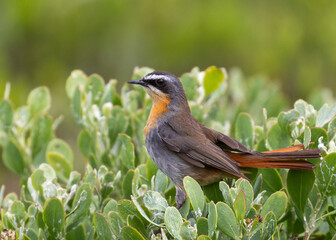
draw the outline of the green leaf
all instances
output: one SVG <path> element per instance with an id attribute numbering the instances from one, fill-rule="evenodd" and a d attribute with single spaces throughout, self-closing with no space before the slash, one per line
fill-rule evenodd
<path id="1" fill-rule="evenodd" d="M 208 205 L 208 236 L 212 237 L 215 232 L 215 231 L 217 227 L 217 210 L 216 206 L 212 200 Z"/>
<path id="2" fill-rule="evenodd" d="M 262 174 L 259 174 L 259 175 L 256 179 L 254 183 L 254 186 L 253 188 L 254 196 L 253 196 L 255 199 L 260 192 L 263 182 L 263 178 Z"/>
<path id="3" fill-rule="evenodd" d="M 34 119 L 31 135 L 31 150 L 34 163 L 35 166 L 39 166 L 42 163 L 46 161 L 45 156 L 46 147 L 53 136 L 52 124 L 52 120 L 49 116 L 43 115 L 39 115 Z"/>
<path id="4" fill-rule="evenodd" d="M 91 187 L 91 189 L 94 189 L 95 187 L 96 178 L 96 174 L 90 165 L 87 165 L 86 172 L 84 176 L 83 181 L 85 183 L 89 183 Z"/>
<path id="5" fill-rule="evenodd" d="M 2 206 L 2 204 L 4 193 L 5 187 L 3 184 L 0 189 L 0 206 Z"/>
<path id="6" fill-rule="evenodd" d="M 250 148 L 254 147 L 253 146 L 253 122 L 252 118 L 249 114 L 245 113 L 240 113 L 237 118 L 235 126 L 236 130 L 236 139 L 241 143 Z"/>
<path id="7" fill-rule="evenodd" d="M 117 238 L 118 239 L 122 238 L 121 237 L 121 230 L 124 225 L 118 213 L 114 211 L 110 211 L 108 214 L 108 220 L 111 227 L 112 231 Z"/>
<path id="8" fill-rule="evenodd" d="M 326 124 L 333 118 L 335 117 L 336 113 L 336 104 L 331 107 L 327 105 L 329 104 L 324 104 L 318 112 L 316 120 L 316 127 L 322 127 Z"/>
<path id="9" fill-rule="evenodd" d="M 219 88 L 220 84 L 225 80 L 226 76 L 225 70 L 217 68 L 214 66 L 209 66 L 205 71 L 205 73 L 203 81 L 203 85 L 205 92 L 205 94 L 206 96 L 210 94 Z"/>
<path id="10" fill-rule="evenodd" d="M 102 152 L 101 159 L 101 163 L 99 164 L 102 164 L 107 167 L 110 168 L 112 168 L 113 161 L 114 159 L 110 151 L 111 150 L 106 149 L 106 150 L 103 154 Z M 91 153 L 92 156 L 95 153 Z"/>
<path id="11" fill-rule="evenodd" d="M 293 109 L 286 112 L 281 112 L 278 117 L 278 123 L 281 129 L 285 132 L 290 135 L 293 129 L 292 124 L 293 123 L 298 120 L 299 116 L 300 118 L 300 114 L 297 110 Z"/>
<path id="12" fill-rule="evenodd" d="M 181 81 L 187 97 L 187 99 L 195 101 L 197 99 L 198 95 L 197 93 L 198 83 L 197 79 L 190 73 L 186 73 L 182 75 L 180 79 Z"/>
<path id="13" fill-rule="evenodd" d="M 113 235 L 109 225 L 105 217 L 100 213 L 95 212 L 93 218 L 93 225 L 95 226 L 96 230 L 96 234 L 97 238 L 95 239 L 105 240 L 109 240 L 113 239 Z"/>
<path id="14" fill-rule="evenodd" d="M 133 203 L 140 214 L 136 213 L 137 214 L 132 214 L 134 215 L 138 214 L 137 217 L 141 219 L 145 219 L 145 220 L 154 225 L 158 227 L 163 227 L 163 224 L 160 224 L 156 223 L 149 218 L 147 213 L 146 213 L 144 209 L 140 204 L 135 197 L 131 196 Z M 141 217 L 142 215 L 142 218 Z"/>
<path id="15" fill-rule="evenodd" d="M 271 239 L 272 236 L 275 231 L 277 224 L 276 216 L 272 213 L 274 212 L 269 212 L 265 217 L 262 225 L 262 229 L 261 240 L 267 240 Z"/>
<path id="16" fill-rule="evenodd" d="M 226 182 L 222 181 L 219 184 L 220 189 L 224 198 L 225 203 L 228 204 L 233 210 L 233 200 L 230 189 Z"/>
<path id="17" fill-rule="evenodd" d="M 119 152 L 118 150 L 120 160 L 123 165 L 128 169 L 134 169 L 135 167 L 135 160 L 134 145 L 132 142 L 131 138 L 125 134 L 118 134 L 118 138 L 117 141 L 119 144 Z"/>
<path id="18" fill-rule="evenodd" d="M 332 196 L 336 195 L 336 153 L 331 153 L 325 157 L 317 167 L 316 170 L 316 183 L 320 192 L 323 196 Z"/>
<path id="19" fill-rule="evenodd" d="M 269 147 L 273 150 L 277 149 L 282 148 L 288 147 L 290 144 L 290 136 L 283 131 L 281 129 L 278 123 L 275 123 L 269 130 L 267 133 L 267 138 L 269 145 Z"/>
<path id="20" fill-rule="evenodd" d="M 9 168 L 12 171 L 18 174 L 23 174 L 25 167 L 25 163 L 21 152 L 13 140 L 10 140 L 5 146 L 3 150 L 2 156 L 4 163 L 8 169 Z"/>
<path id="21" fill-rule="evenodd" d="M 241 190 L 240 190 L 235 200 L 234 205 L 234 210 L 236 214 L 236 217 L 239 223 L 242 223 L 244 219 L 246 210 L 246 200 L 244 192 Z"/>
<path id="22" fill-rule="evenodd" d="M 48 232 L 54 237 L 57 239 L 61 239 L 64 227 L 65 215 L 65 213 L 64 208 L 62 203 L 59 199 L 55 198 L 53 198 L 47 200 L 44 206 L 43 215 L 43 219 L 47 227 Z"/>
<path id="23" fill-rule="evenodd" d="M 110 80 L 106 85 L 105 88 L 101 101 L 100 105 L 103 106 L 104 103 L 111 103 L 114 105 L 121 105 L 121 98 L 119 94 L 116 89 L 117 81 L 118 80 L 112 79 L 114 80 Z"/>
<path id="24" fill-rule="evenodd" d="M 170 234 L 176 239 L 182 239 L 179 233 L 180 225 L 183 223 L 182 218 L 178 210 L 174 207 L 167 207 L 166 210 L 164 218 L 164 221 L 166 225 L 166 227 Z"/>
<path id="25" fill-rule="evenodd" d="M 186 176 L 183 180 L 184 187 L 187 194 L 190 200 L 192 206 L 195 212 L 197 218 L 201 217 L 204 207 L 205 203 L 205 199 L 203 193 L 203 192 L 200 186 L 197 182 L 197 181 L 192 178 L 188 176 Z"/>
<path id="26" fill-rule="evenodd" d="M 57 192 L 58 194 L 57 189 L 58 191 L 56 184 L 47 181 L 45 182 L 41 185 L 42 190 L 42 194 L 44 198 L 45 199 L 57 197 Z"/>
<path id="27" fill-rule="evenodd" d="M 1 100 L 0 103 L 0 130 L 4 130 L 5 131 L 11 128 L 13 122 L 13 118 L 14 112 L 13 114 L 13 109 L 10 102 L 6 100 Z"/>
<path id="28" fill-rule="evenodd" d="M 129 119 L 126 115 L 125 110 L 118 106 L 114 106 L 112 109 L 111 114 L 111 118 L 110 116 L 107 120 L 107 124 L 109 129 L 108 135 L 110 140 L 111 147 L 113 143 L 114 144 L 115 141 L 118 136 L 118 133 L 122 133 L 126 131 L 127 128 L 129 123 Z"/>
<path id="29" fill-rule="evenodd" d="M 48 144 L 46 152 L 49 153 L 54 152 L 52 153 L 57 153 L 63 157 L 70 166 L 71 170 L 73 168 L 73 164 L 74 160 L 73 153 L 71 147 L 64 141 L 60 139 L 56 138 L 52 139 Z"/>
<path id="30" fill-rule="evenodd" d="M 47 155 L 47 163 L 51 165 L 55 170 L 58 177 L 64 177 L 68 179 L 72 168 L 70 164 L 63 156 L 58 153 L 54 152 L 49 152 Z"/>
<path id="31" fill-rule="evenodd" d="M 301 99 L 300 99 L 295 102 L 294 107 L 300 114 L 300 116 L 304 117 L 307 124 L 311 127 L 315 125 L 316 119 L 316 110 L 315 110 L 313 105 L 309 104 L 303 100 Z"/>
<path id="32" fill-rule="evenodd" d="M 272 211 L 277 219 L 278 219 L 282 216 L 286 209 L 287 205 L 287 197 L 285 193 L 281 191 L 279 191 L 274 193 L 266 200 L 266 201 L 263 206 L 261 213 L 261 215 L 264 219 L 268 212 Z"/>
<path id="33" fill-rule="evenodd" d="M 237 192 L 243 191 L 244 193 L 246 204 L 246 213 L 247 215 L 249 211 L 252 204 L 254 195 L 252 186 L 251 185 L 247 180 L 243 179 L 239 182 L 239 183 L 237 187 Z"/>
<path id="34" fill-rule="evenodd" d="M 253 207 L 251 207 L 250 211 L 246 217 L 247 218 L 255 218 L 258 214 L 257 215 L 257 210 Z"/>
<path id="35" fill-rule="evenodd" d="M 310 145 L 310 148 L 315 149 L 313 148 L 318 148 L 319 142 L 320 137 L 322 139 L 322 143 L 327 147 L 329 142 L 329 140 L 327 132 L 324 128 L 312 127 L 311 130 L 311 142 L 314 144 Z M 318 162 L 314 162 L 315 164 Z"/>
<path id="36" fill-rule="evenodd" d="M 33 116 L 38 113 L 42 113 L 47 111 L 50 108 L 51 100 L 49 89 L 46 87 L 39 87 L 31 91 L 28 97 L 27 104 L 29 109 L 30 115 L 31 116 Z"/>
<path id="37" fill-rule="evenodd" d="M 138 217 L 133 215 L 129 215 L 127 218 L 127 225 L 133 227 L 139 231 L 139 232 L 142 236 L 146 236 L 148 235 L 146 229 L 145 225 L 144 224 Z"/>
<path id="38" fill-rule="evenodd" d="M 187 219 L 188 216 L 190 211 L 190 202 L 189 198 L 186 198 L 186 199 L 184 203 L 181 207 L 181 208 L 178 209 L 182 217 L 182 218 Z M 168 198 L 169 196 L 169 192 L 166 196 Z M 173 192 L 175 191 L 170 191 Z"/>
<path id="39" fill-rule="evenodd" d="M 166 189 L 168 185 L 168 181 L 169 181 L 167 176 L 160 170 L 158 170 L 155 176 L 154 189 L 155 191 L 160 192 L 165 192 Z"/>
<path id="40" fill-rule="evenodd" d="M 190 222 L 183 222 L 180 227 L 179 233 L 183 240 L 191 240 L 195 239 L 196 235 L 196 230 L 192 227 L 190 226 Z"/>
<path id="41" fill-rule="evenodd" d="M 215 202 L 222 201 L 224 200 L 222 193 L 219 187 L 219 182 L 214 182 L 216 183 L 209 184 L 205 186 L 201 187 L 203 188 L 203 191 L 209 201 L 211 201 L 211 200 Z"/>
<path id="42" fill-rule="evenodd" d="M 16 193 L 10 193 L 6 195 L 3 201 L 3 205 L 2 206 L 4 210 L 8 210 L 13 202 L 18 199 L 18 198 Z"/>
<path id="43" fill-rule="evenodd" d="M 47 180 L 51 182 L 52 181 L 55 179 L 56 179 L 56 174 L 54 170 L 49 164 L 43 163 L 38 167 L 43 171 L 44 176 L 46 179 Z"/>
<path id="44" fill-rule="evenodd" d="M 67 218 L 67 231 L 78 226 L 82 221 L 83 219 L 87 214 L 90 208 L 93 198 L 93 193 L 91 187 L 89 183 L 83 183 L 83 184 L 76 192 L 76 193 L 71 211 L 71 215 Z"/>
<path id="45" fill-rule="evenodd" d="M 125 240 L 145 240 L 145 238 L 134 228 L 130 226 L 126 226 L 124 227 L 123 227 L 121 231 L 122 237 Z"/>
<path id="46" fill-rule="evenodd" d="M 108 213 L 111 211 L 117 211 L 117 201 L 113 199 L 107 199 L 103 202 L 106 203 L 104 202 L 108 201 L 105 205 L 103 210 L 103 214 L 106 216 L 108 216 Z"/>
<path id="47" fill-rule="evenodd" d="M 43 228 L 40 228 L 38 234 L 38 240 L 42 240 L 47 239 L 46 234 L 46 232 L 41 229 Z"/>
<path id="48" fill-rule="evenodd" d="M 146 170 L 147 180 L 150 182 L 151 181 L 153 176 L 155 176 L 158 170 L 158 168 L 151 158 L 147 158 L 146 165 Z"/>
<path id="49" fill-rule="evenodd" d="M 100 184 L 104 184 L 112 182 L 115 176 L 113 172 L 108 170 L 108 169 L 105 165 L 101 165 L 98 170 L 98 180 Z"/>
<path id="50" fill-rule="evenodd" d="M 133 202 L 129 200 L 123 199 L 124 200 L 119 200 L 118 203 L 117 208 L 119 215 L 124 222 L 128 221 L 127 220 L 128 215 L 134 215 L 140 218 L 141 220 L 141 215 L 138 211 L 136 206 Z"/>
<path id="51" fill-rule="evenodd" d="M 231 238 L 234 239 L 240 239 L 239 236 L 239 225 L 236 218 L 234 213 L 230 207 L 226 204 L 219 201 L 216 205 L 217 209 L 218 221 L 217 225 L 220 230 L 225 234 Z"/>
<path id="52" fill-rule="evenodd" d="M 308 148 L 311 142 L 311 131 L 309 127 L 305 127 L 303 138 L 303 143 L 305 148 Z"/>
<path id="53" fill-rule="evenodd" d="M 67 189 L 71 189 L 72 186 L 79 183 L 81 179 L 81 174 L 75 171 L 72 171 L 70 174 L 68 182 L 66 187 Z"/>
<path id="54" fill-rule="evenodd" d="M 78 145 L 79 149 L 84 156 L 88 158 L 92 152 L 92 150 L 91 150 L 94 143 L 89 132 L 85 129 L 83 129 L 80 133 L 78 137 Z"/>
<path id="55" fill-rule="evenodd" d="M 208 223 L 208 219 L 204 217 L 200 217 L 199 219 L 198 217 L 197 224 L 197 234 L 200 235 L 208 235 L 209 224 Z"/>
<path id="56" fill-rule="evenodd" d="M 127 92 L 125 93 L 127 94 L 122 95 L 122 106 L 127 112 L 129 114 L 132 116 L 135 114 L 139 107 L 138 104 L 139 92 L 132 90 Z"/>
<path id="57" fill-rule="evenodd" d="M 38 191 L 41 189 L 41 185 L 47 180 L 45 176 L 44 177 L 44 173 L 43 170 L 39 169 L 36 169 L 32 174 L 31 176 L 32 184 L 35 190 Z"/>
<path id="58" fill-rule="evenodd" d="M 85 235 L 84 227 L 81 225 L 77 226 L 79 227 L 73 229 L 70 231 L 66 233 L 66 240 L 70 240 L 85 239 L 86 236 Z"/>
<path id="59" fill-rule="evenodd" d="M 296 170 L 291 169 L 288 173 L 287 178 L 287 186 L 288 192 L 291 198 L 297 207 L 300 209 L 301 213 L 304 213 L 307 200 L 309 195 L 312 190 L 314 184 L 315 178 L 314 171 Z"/>
<path id="60" fill-rule="evenodd" d="M 329 139 L 333 139 L 336 134 L 336 118 L 335 118 L 329 122 L 328 127 L 328 133 Z"/>
<path id="61" fill-rule="evenodd" d="M 279 173 L 276 169 L 259 169 L 259 171 L 262 175 L 263 179 L 263 184 L 261 189 L 266 191 L 268 194 L 269 195 L 274 192 L 281 190 L 283 187 L 283 183 L 281 177 Z"/>
<path id="62" fill-rule="evenodd" d="M 141 182 L 140 176 L 140 172 L 139 167 L 135 169 L 133 178 L 132 179 L 132 194 L 133 196 L 137 196 L 138 194 L 137 192 L 140 187 L 140 180 Z"/>
<path id="63" fill-rule="evenodd" d="M 148 190 L 150 191 L 148 191 L 146 192 L 143 198 L 143 202 L 146 207 L 150 210 L 155 210 L 164 212 L 168 206 L 167 200 L 161 196 L 161 194 L 157 192 Z"/>
<path id="64" fill-rule="evenodd" d="M 82 115 L 83 117 L 81 102 L 81 92 L 79 87 L 75 88 L 74 94 L 72 98 L 71 104 L 71 108 L 75 119 L 78 124 L 82 124 Z"/>
<path id="65" fill-rule="evenodd" d="M 90 92 L 92 99 L 93 104 L 97 104 L 99 103 L 104 91 L 104 81 L 101 76 L 100 76 L 97 74 L 93 74 L 89 76 L 86 83 L 85 90 L 88 94 Z"/>
<path id="66" fill-rule="evenodd" d="M 124 198 L 128 199 L 132 199 L 130 197 L 132 193 L 132 180 L 134 176 L 134 169 L 129 169 L 124 178 L 122 184 L 122 190 Z"/>
<path id="67" fill-rule="evenodd" d="M 74 94 L 75 94 L 76 88 L 81 87 L 79 88 L 84 89 L 84 87 L 86 84 L 87 80 L 87 76 L 80 70 L 75 70 L 73 71 L 72 71 L 66 82 L 66 91 L 69 98 L 73 98 Z"/>
<path id="68" fill-rule="evenodd" d="M 24 239 L 27 240 L 37 240 L 38 238 L 37 232 L 33 229 L 31 228 L 26 231 L 26 235 L 24 235 Z"/>
<path id="69" fill-rule="evenodd" d="M 26 217 L 25 207 L 21 201 L 15 200 L 11 205 L 9 211 L 13 217 L 13 221 L 16 225 L 18 229 L 24 222 Z"/>

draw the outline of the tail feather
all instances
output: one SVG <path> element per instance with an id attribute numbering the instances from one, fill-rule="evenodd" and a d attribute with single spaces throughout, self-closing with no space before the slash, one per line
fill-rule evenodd
<path id="1" fill-rule="evenodd" d="M 274 150 L 270 151 L 266 151 L 262 153 L 268 153 L 283 152 L 293 152 L 297 151 L 302 150 L 304 149 L 304 145 L 303 144 L 299 144 L 299 145 L 292 146 L 284 148 Z"/>
<path id="2" fill-rule="evenodd" d="M 320 158 L 321 151 L 319 149 L 303 150 L 303 146 L 299 145 L 292 147 L 270 151 L 265 152 L 243 153 L 227 153 L 231 158 L 239 163 L 241 167 L 264 168 L 278 168 L 297 169 L 312 170 L 315 165 L 305 160 L 312 158 Z"/>

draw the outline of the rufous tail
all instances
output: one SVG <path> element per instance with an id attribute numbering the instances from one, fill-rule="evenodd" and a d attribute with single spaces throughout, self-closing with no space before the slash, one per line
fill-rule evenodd
<path id="1" fill-rule="evenodd" d="M 263 152 L 255 152 L 251 154 L 241 153 L 227 153 L 231 158 L 239 163 L 240 167 L 263 168 L 279 168 L 294 169 L 313 170 L 314 164 L 305 160 L 307 159 L 316 158 L 320 158 L 321 151 L 318 149 L 304 149 L 304 145 L 298 145 L 290 147 L 279 149 L 271 151 Z"/>

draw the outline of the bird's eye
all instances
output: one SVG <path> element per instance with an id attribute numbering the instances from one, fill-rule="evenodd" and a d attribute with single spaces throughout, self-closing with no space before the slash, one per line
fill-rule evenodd
<path id="1" fill-rule="evenodd" d="M 157 80 L 156 81 L 156 85 L 159 86 L 163 86 L 165 82 L 163 79 L 159 79 Z"/>

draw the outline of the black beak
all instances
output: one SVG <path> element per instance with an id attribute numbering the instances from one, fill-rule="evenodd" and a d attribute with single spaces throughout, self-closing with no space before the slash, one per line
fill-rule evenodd
<path id="1" fill-rule="evenodd" d="M 134 79 L 136 80 L 131 80 L 127 82 L 131 84 L 136 84 L 146 87 L 147 85 L 147 83 L 142 79 Z"/>

